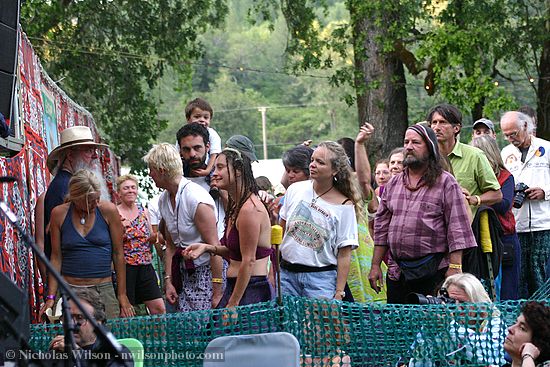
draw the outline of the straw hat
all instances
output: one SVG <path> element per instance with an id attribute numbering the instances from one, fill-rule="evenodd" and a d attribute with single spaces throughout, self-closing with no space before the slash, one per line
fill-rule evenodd
<path id="1" fill-rule="evenodd" d="M 94 146 L 98 148 L 106 147 L 109 145 L 95 142 L 90 128 L 86 126 L 75 126 L 64 129 L 61 133 L 61 144 L 51 151 L 47 158 L 47 167 L 51 174 L 57 165 L 59 160 L 65 155 L 61 154 L 64 153 L 65 149 L 77 146 Z"/>

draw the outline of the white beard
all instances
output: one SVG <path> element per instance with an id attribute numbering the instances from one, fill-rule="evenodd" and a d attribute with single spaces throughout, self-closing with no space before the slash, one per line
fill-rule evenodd
<path id="1" fill-rule="evenodd" d="M 111 201 L 111 196 L 110 196 L 106 182 L 102 172 L 98 165 L 95 162 L 89 165 L 82 161 L 78 161 L 75 165 L 73 174 L 74 173 L 81 169 L 84 169 L 92 172 L 98 179 L 100 186 L 100 199 L 102 200 Z"/>

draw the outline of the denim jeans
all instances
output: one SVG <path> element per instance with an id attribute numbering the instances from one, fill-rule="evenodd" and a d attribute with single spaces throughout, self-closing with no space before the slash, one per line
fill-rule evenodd
<path id="1" fill-rule="evenodd" d="M 337 270 L 331 270 L 319 272 L 291 272 L 281 268 L 281 288 L 284 295 L 305 297 L 310 298 L 320 298 L 333 299 L 336 289 Z"/>

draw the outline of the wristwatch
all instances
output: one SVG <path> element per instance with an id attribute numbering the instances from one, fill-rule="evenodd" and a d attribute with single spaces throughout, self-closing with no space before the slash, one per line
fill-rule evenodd
<path id="1" fill-rule="evenodd" d="M 346 295 L 345 291 L 341 290 L 343 291 L 338 291 L 338 289 L 335 293 L 334 297 L 338 296 L 338 295 L 342 297 L 342 300 Z"/>

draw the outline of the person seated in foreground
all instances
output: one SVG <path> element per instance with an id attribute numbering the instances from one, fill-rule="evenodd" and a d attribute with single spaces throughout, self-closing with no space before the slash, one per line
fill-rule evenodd
<path id="1" fill-rule="evenodd" d="M 74 302 L 69 300 L 70 310 L 73 321 L 77 327 L 74 337 L 77 349 L 88 352 L 81 352 L 75 351 L 74 355 L 82 359 L 80 361 L 82 366 L 124 366 L 123 362 L 116 359 L 115 353 L 110 351 L 107 345 L 97 337 L 92 324 L 84 315 Z M 99 294 L 95 290 L 88 288 L 75 289 L 75 293 L 80 300 L 86 310 L 100 325 L 104 325 L 107 321 L 105 307 L 101 301 Z M 65 344 L 64 335 L 57 335 L 50 343 L 49 349 L 63 354 L 65 348 Z M 133 359 L 130 350 L 123 346 L 122 357 L 126 363 L 126 366 L 134 366 Z M 100 356 L 104 358 L 93 358 Z"/>
<path id="2" fill-rule="evenodd" d="M 493 305 L 489 296 L 480 281 L 470 273 L 460 273 L 448 277 L 440 288 L 440 297 L 418 297 L 420 304 L 457 304 L 456 308 L 449 307 L 446 314 L 441 319 L 451 320 L 447 329 L 449 333 L 441 333 L 441 329 L 434 324 L 438 321 L 433 321 L 429 327 L 424 326 L 418 334 L 412 347 L 413 357 L 409 362 L 409 366 L 420 367 L 430 367 L 440 365 L 460 365 L 468 361 L 476 360 L 480 365 L 489 366 L 500 366 L 505 362 L 501 346 L 504 340 L 505 325 L 500 316 L 500 311 Z M 444 360 L 436 358 L 437 351 L 445 353 Z M 473 305 L 463 306 L 466 302 Z"/>
<path id="3" fill-rule="evenodd" d="M 512 363 L 504 365 L 507 367 L 519 367 L 550 366 L 550 305 L 546 302 L 541 302 L 531 301 L 524 304 L 515 324 L 508 328 L 508 334 L 505 339 L 503 347 L 512 359 Z"/>

